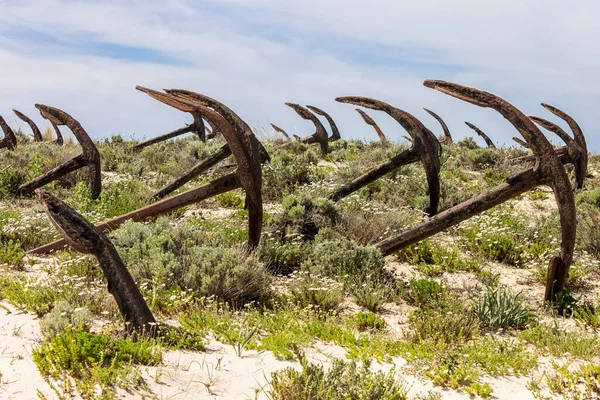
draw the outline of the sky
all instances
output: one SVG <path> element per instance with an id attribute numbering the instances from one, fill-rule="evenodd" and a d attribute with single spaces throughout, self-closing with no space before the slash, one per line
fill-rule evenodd
<path id="1" fill-rule="evenodd" d="M 422 109 L 429 108 L 445 119 L 455 139 L 475 135 L 463 122 L 474 122 L 498 144 L 510 144 L 517 131 L 494 110 L 480 108 L 422 86 L 425 79 L 439 79 L 475 87 L 498 95 L 521 109 L 526 114 L 562 122 L 540 106 L 541 101 L 558 107 L 576 119 L 586 135 L 590 151 L 600 150 L 600 137 L 595 134 L 600 121 L 600 2 L 596 0 L 563 1 L 555 0 L 423 0 L 419 1 L 385 0 L 260 0 L 136 1 L 0 0 L 0 113 L 12 126 L 30 130 L 10 112 L 14 107 L 33 118 L 41 127 L 47 125 L 34 108 L 36 102 L 61 108 L 78 120 L 94 140 L 118 134 L 141 139 L 160 135 L 191 122 L 191 117 L 160 103 L 135 90 L 136 84 L 152 88 L 183 88 L 206 94 L 228 105 L 251 126 L 267 131 L 271 122 L 301 137 L 315 132 L 313 126 L 283 104 L 287 101 L 317 106 L 329 112 L 336 121 L 343 138 L 378 139 L 372 128 L 364 123 L 352 105 L 336 103 L 334 97 L 356 95 L 378 98 L 414 115 L 438 135 L 442 133 L 438 123 Z M 386 114 L 368 110 L 390 139 L 400 141 L 405 132 Z M 553 134 L 547 133 L 552 142 L 559 143 Z"/>

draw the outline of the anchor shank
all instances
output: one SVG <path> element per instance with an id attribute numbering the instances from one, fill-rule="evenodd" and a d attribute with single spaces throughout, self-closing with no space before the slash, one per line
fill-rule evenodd
<path id="1" fill-rule="evenodd" d="M 507 182 L 495 187 L 489 191 L 459 204 L 432 217 L 423 223 L 416 226 L 392 238 L 381 241 L 375 245 L 384 255 L 389 255 L 399 250 L 423 240 L 424 239 L 442 231 L 480 213 L 530 190 L 543 183 L 543 179 L 533 169 L 529 169 L 507 180 Z"/>

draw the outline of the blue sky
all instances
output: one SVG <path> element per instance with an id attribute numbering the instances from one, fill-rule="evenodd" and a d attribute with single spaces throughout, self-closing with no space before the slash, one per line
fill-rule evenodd
<path id="1" fill-rule="evenodd" d="M 225 102 L 251 125 L 267 129 L 270 121 L 298 135 L 312 134 L 312 126 L 284 105 L 285 100 L 327 109 L 336 120 L 344 137 L 376 139 L 373 129 L 363 123 L 353 106 L 335 103 L 336 96 L 359 95 L 378 98 L 415 115 L 435 132 L 441 133 L 438 124 L 422 108 L 430 108 L 444 118 L 457 138 L 473 135 L 463 121 L 475 123 L 499 144 L 508 143 L 517 132 L 494 111 L 475 107 L 422 86 L 424 79 L 441 79 L 472 86 L 500 95 L 529 114 L 557 120 L 538 105 L 543 102 L 557 106 L 576 118 L 586 133 L 591 151 L 600 149 L 600 140 L 595 133 L 600 102 L 600 47 L 598 43 L 600 2 L 589 0 L 570 2 L 554 0 L 507 0 L 500 2 L 473 0 L 402 1 L 306 0 L 295 2 L 284 0 L 156 1 L 0 1 L 0 89 L 0 112 L 13 126 L 23 126 L 9 111 L 15 107 L 45 125 L 32 105 L 42 103 L 62 108 L 78 119 L 94 139 L 118 134 L 149 138 L 177 128 L 190 121 L 190 117 L 161 104 L 134 90 L 137 84 L 157 89 L 176 87 L 198 91 Z M 370 112 L 388 136 L 399 141 L 404 132 L 385 114 Z"/>

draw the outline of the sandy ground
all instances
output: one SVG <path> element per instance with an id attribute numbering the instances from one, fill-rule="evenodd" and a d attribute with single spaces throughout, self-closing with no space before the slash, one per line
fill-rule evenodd
<path id="1" fill-rule="evenodd" d="M 39 399 L 37 393 L 38 388 L 49 400 L 55 398 L 55 394 L 39 373 L 36 366 L 31 357 L 31 350 L 36 346 L 40 339 L 39 321 L 36 315 L 31 313 L 25 313 L 18 311 L 8 304 L 0 302 L 0 399 L 15 400 Z"/>
<path id="2" fill-rule="evenodd" d="M 268 399 L 268 383 L 271 373 L 290 366 L 299 369 L 298 363 L 278 360 L 269 352 L 246 351 L 240 359 L 231 347 L 211 339 L 205 352 L 166 351 L 160 366 L 140 368 L 149 388 L 145 398 L 166 399 Z M 0 399 L 19 400 L 38 399 L 37 390 L 49 399 L 58 398 L 49 385 L 39 374 L 31 356 L 31 351 L 40 341 L 39 321 L 35 314 L 19 312 L 9 305 L 0 302 L 0 338 L 1 342 L 0 373 Z M 441 393 L 443 399 L 470 399 L 467 394 L 438 388 L 401 370 L 407 365 L 403 359 L 395 358 L 392 364 L 373 363 L 373 369 L 387 371 L 395 365 L 400 379 L 404 379 L 411 397 L 433 390 Z M 498 399 L 533 399 L 532 395 L 526 388 L 528 378 L 503 377 L 483 379 L 494 388 L 494 397 Z M 328 365 L 332 357 L 344 357 L 345 351 L 337 346 L 320 344 L 307 352 L 308 359 Z M 118 399 L 144 399 L 141 393 L 131 393 L 120 389 Z"/>
<path id="3" fill-rule="evenodd" d="M 210 339 L 205 352 L 173 351 L 164 351 L 161 365 L 154 367 L 139 367 L 147 384 L 145 395 L 119 390 L 117 399 L 268 399 L 269 381 L 272 373 L 290 366 L 299 370 L 299 363 L 277 360 L 270 351 L 245 351 L 241 358 L 236 355 L 232 347 Z M 21 312 L 4 302 L 0 302 L 0 400 L 21 400 L 38 399 L 38 390 L 48 399 L 59 398 L 39 373 L 31 357 L 31 351 L 39 344 L 41 337 L 38 318 L 35 314 Z M 470 399 L 467 393 L 434 387 L 431 383 L 412 374 L 402 358 L 394 358 L 392 364 L 373 363 L 373 369 L 387 371 L 395 366 L 399 379 L 404 381 L 409 390 L 409 398 L 431 390 L 441 393 L 443 399 Z M 533 302 L 541 297 L 543 286 L 530 284 L 528 270 L 511 268 L 494 262 L 488 266 L 501 275 L 501 283 L 524 293 L 525 297 Z M 482 380 L 492 386 L 494 399 L 535 399 L 526 386 L 531 377 L 487 377 Z M 399 337 L 411 306 L 387 305 L 383 311 L 390 335 Z M 307 359 L 329 365 L 332 357 L 344 358 L 345 352 L 342 347 L 320 344 L 306 351 Z M 547 199 L 533 201 L 526 196 L 515 204 L 521 211 L 536 212 L 545 215 L 556 206 L 552 195 Z M 470 273 L 443 274 L 441 278 L 448 286 L 475 292 L 476 278 Z M 414 266 L 398 262 L 394 257 L 386 257 L 386 264 L 405 281 L 419 275 Z M 207 218 L 220 218 L 227 217 L 236 210 L 218 208 L 213 210 L 187 210 L 186 216 L 199 214 Z M 437 235 L 436 240 L 452 240 L 446 235 Z M 544 363 L 540 357 L 541 368 L 534 376 L 542 373 Z"/>

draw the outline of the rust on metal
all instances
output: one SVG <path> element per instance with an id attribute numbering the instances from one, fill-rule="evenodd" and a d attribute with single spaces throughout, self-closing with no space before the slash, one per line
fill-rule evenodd
<path id="1" fill-rule="evenodd" d="M 322 155 L 329 153 L 328 141 L 329 141 L 327 132 L 316 115 L 311 112 L 306 108 L 298 104 L 294 103 L 287 102 L 284 104 L 291 108 L 303 119 L 311 121 L 314 125 L 316 130 L 314 134 L 300 138 L 298 141 L 308 144 L 317 143 L 320 145 Z"/>
<path id="2" fill-rule="evenodd" d="M 262 203 L 262 184 L 261 161 L 269 161 L 269 156 L 248 125 L 228 107 L 214 99 L 198 93 L 176 89 L 167 90 L 167 93 L 176 97 L 177 100 L 199 106 L 202 114 L 207 107 L 211 107 L 226 120 L 233 129 L 229 131 L 217 124 L 212 118 L 206 117 L 216 124 L 228 143 L 237 165 L 236 174 L 246 194 L 246 205 L 249 215 L 249 233 L 248 246 L 252 249 L 258 246 L 260 239 L 263 212 Z"/>
<path id="3" fill-rule="evenodd" d="M 531 189 L 541 185 L 547 185 L 553 189 L 558 206 L 562 233 L 560 255 L 550 261 L 545 297 L 547 301 L 552 301 L 555 294 L 562 290 L 573 258 L 576 232 L 576 213 L 573 192 L 565 168 L 547 139 L 532 121 L 516 108 L 504 100 L 490 93 L 448 82 L 426 80 L 424 85 L 478 106 L 495 109 L 517 129 L 537 158 L 534 167 L 507 179 L 505 183 L 449 209 L 398 235 L 380 242 L 376 246 L 386 255 L 429 237 Z"/>
<path id="4" fill-rule="evenodd" d="M 65 143 L 64 142 L 63 137 L 60 130 L 58 126 L 52 122 L 51 123 L 51 124 L 54 130 L 56 137 L 56 139 L 52 142 L 50 142 L 58 145 L 61 146 Z"/>
<path id="5" fill-rule="evenodd" d="M 130 333 L 135 332 L 151 337 L 155 336 L 157 332 L 157 325 L 154 317 L 132 277 L 111 241 L 93 225 L 68 205 L 44 190 L 38 189 L 36 193 L 45 210 L 47 216 L 70 247 L 77 251 L 88 254 L 92 254 L 97 258 L 108 284 L 108 289 L 115 299 L 126 324 L 126 328 Z"/>
<path id="6" fill-rule="evenodd" d="M 373 118 L 369 116 L 366 112 L 359 108 L 354 109 L 359 113 L 366 124 L 372 126 L 376 132 L 379 138 L 381 143 L 388 143 L 388 141 L 384 134 L 378 125 L 374 120 Z"/>
<path id="7" fill-rule="evenodd" d="M 285 137 L 287 142 L 291 141 L 291 139 L 287 132 L 278 126 L 272 123 L 271 124 L 271 125 L 276 132 L 280 133 Z"/>
<path id="8" fill-rule="evenodd" d="M 496 147 L 493 142 L 489 137 L 488 135 L 483 132 L 483 131 L 473 124 L 465 121 L 465 124 L 470 128 L 476 132 L 479 136 L 483 138 L 489 148 L 496 148 Z"/>
<path id="9" fill-rule="evenodd" d="M 155 193 L 153 198 L 162 198 L 209 169 L 232 154 L 230 145 L 232 136 L 242 135 L 243 139 L 241 145 L 252 149 L 256 147 L 258 151 L 252 150 L 252 162 L 258 162 L 258 170 L 252 171 L 253 177 L 245 178 L 247 182 L 255 182 L 248 189 L 247 193 L 255 199 L 251 203 L 246 204 L 262 204 L 262 198 L 256 196 L 260 195 L 261 180 L 254 178 L 255 174 L 260 174 L 260 163 L 269 161 L 269 157 L 265 148 L 255 136 L 249 126 L 227 107 L 213 99 L 193 92 L 178 90 L 167 90 L 167 95 L 153 91 L 154 96 L 160 101 L 171 102 L 173 107 L 189 107 L 189 109 L 200 109 L 197 107 L 203 107 L 201 112 L 215 112 L 202 106 L 202 101 L 206 105 L 214 108 L 228 117 L 227 124 L 221 127 L 213 124 L 219 131 L 227 130 L 229 134 L 225 137 L 228 142 L 215 153 L 201 161 L 177 179 Z M 257 234 L 257 211 L 253 211 L 251 221 L 253 236 L 260 235 L 260 229 Z M 240 174 L 245 173 L 240 168 L 246 168 L 241 165 L 238 169 Z M 212 118 L 224 118 L 218 114 Z M 257 238 L 253 237 L 252 246 Z M 236 126 L 231 125 L 232 121 Z"/>
<path id="10" fill-rule="evenodd" d="M 453 143 L 453 139 L 450 132 L 448 127 L 444 120 L 437 114 L 434 112 L 426 108 L 424 108 L 424 110 L 437 120 L 440 124 L 442 128 L 444 135 L 439 137 L 439 142 L 442 144 L 448 144 Z"/>
<path id="11" fill-rule="evenodd" d="M 270 161 L 270 156 L 262 144 L 257 138 L 250 127 L 235 113 L 229 108 L 222 103 L 209 97 L 192 91 L 180 89 L 167 89 L 166 92 L 181 98 L 187 97 L 200 102 L 208 107 L 212 108 L 224 117 L 236 130 L 240 136 L 245 146 L 249 149 L 258 148 L 258 152 L 253 155 L 259 161 L 266 162 Z"/>
<path id="12" fill-rule="evenodd" d="M 167 213 L 174 210 L 241 187 L 235 173 L 231 173 L 211 181 L 211 182 L 159 201 L 152 204 L 97 224 L 96 227 L 100 232 L 109 232 L 115 230 L 126 221 L 141 222 Z M 30 250 L 29 253 L 34 254 L 43 255 L 62 248 L 68 243 L 64 239 L 60 239 L 55 241 Z"/>
<path id="13" fill-rule="evenodd" d="M 208 121 L 222 133 L 228 144 L 222 148 L 223 159 L 232 153 L 238 167 L 235 172 L 216 179 L 209 183 L 165 199 L 126 214 L 98 224 L 97 228 L 102 231 L 111 231 L 127 220 L 142 221 L 179 208 L 240 187 L 246 191 L 246 205 L 249 215 L 248 248 L 252 249 L 256 248 L 260 240 L 263 213 L 261 191 L 262 182 L 261 167 L 261 160 L 265 159 L 260 152 L 261 145 L 245 122 L 240 119 L 234 112 L 220 102 L 198 93 L 175 89 L 166 91 L 166 93 L 144 88 L 145 92 L 155 99 L 181 110 L 196 112 Z M 62 247 L 66 242 L 60 240 L 29 251 L 34 254 L 43 254 Z"/>
<path id="14" fill-rule="evenodd" d="M 14 132 L 2 117 L 0 115 L 0 127 L 4 134 L 4 138 L 0 142 L 0 148 L 6 148 L 10 150 L 14 149 L 17 145 L 17 140 L 16 136 Z"/>
<path id="15" fill-rule="evenodd" d="M 325 117 L 329 124 L 332 132 L 332 136 L 328 139 L 331 141 L 336 141 L 342 138 L 336 124 L 332 117 L 326 112 L 319 108 L 315 107 L 316 106 L 307 105 L 306 107 L 314 113 L 322 116 Z"/>
<path id="16" fill-rule="evenodd" d="M 23 184 L 17 188 L 17 195 L 25 195 L 33 193 L 35 189 L 39 188 L 67 174 L 83 167 L 87 167 L 90 184 L 90 193 L 92 199 L 97 199 L 100 195 L 102 189 L 100 155 L 95 145 L 91 139 L 78 121 L 65 112 L 56 108 L 40 104 L 34 105 L 40 112 L 42 116 L 57 126 L 66 125 L 72 132 L 82 148 L 82 153 L 70 160 L 58 166 L 50 171 Z"/>
<path id="17" fill-rule="evenodd" d="M 331 198 L 341 198 L 383 175 L 393 169 L 420 160 L 425 170 L 429 191 L 430 203 L 426 211 L 429 215 L 436 215 L 440 197 L 440 183 L 439 179 L 441 146 L 435 135 L 428 129 L 415 117 L 407 112 L 392 106 L 382 101 L 365 97 L 349 96 L 351 97 L 337 97 L 336 101 L 360 106 L 371 109 L 385 112 L 399 123 L 409 134 L 412 140 L 412 145 L 410 149 L 403 152 L 351 182 L 336 191 Z"/>
<path id="18" fill-rule="evenodd" d="M 206 128 L 201 115 L 193 111 L 188 111 L 180 110 L 191 114 L 193 119 L 193 123 L 168 133 L 143 142 L 139 143 L 132 148 L 135 150 L 140 150 L 154 144 L 162 142 L 193 131 L 201 141 L 206 141 Z M 136 89 L 147 94 L 149 89 L 141 86 L 136 86 Z"/>
<path id="19" fill-rule="evenodd" d="M 194 110 L 201 114 L 222 132 L 228 143 L 220 148 L 217 152 L 201 161 L 175 181 L 163 188 L 152 196 L 156 198 L 161 198 L 168 194 L 232 154 L 232 148 L 229 143 L 233 142 L 237 149 L 246 146 L 261 145 L 256 138 L 252 139 L 247 137 L 249 131 L 253 138 L 254 136 L 249 127 L 247 132 L 242 125 L 237 129 L 219 113 L 204 106 L 196 99 L 186 96 L 178 96 L 174 94 L 157 92 L 149 89 L 145 89 L 152 97 L 160 101 L 182 110 Z M 250 160 L 245 154 L 249 152 L 240 152 L 237 156 L 234 154 L 237 163 L 239 159 L 242 165 L 238 164 L 241 169 L 250 162 L 242 160 Z M 252 163 L 258 161 L 260 175 L 260 163 L 262 160 L 260 154 L 256 160 L 255 155 L 260 151 L 251 150 L 252 157 L 250 158 Z M 254 185 L 260 185 L 260 180 L 256 180 L 254 176 L 245 179 L 249 182 L 255 182 Z M 238 135 L 248 139 L 249 140 L 238 141 Z M 252 188 L 248 187 L 248 191 L 255 191 L 254 186 Z M 238 121 L 234 118 L 231 118 L 232 121 Z M 197 94 L 197 97 L 202 95 Z"/>
<path id="20" fill-rule="evenodd" d="M 42 142 L 43 140 L 42 135 L 39 129 L 33 120 L 28 117 L 24 114 L 15 109 L 13 109 L 14 114 L 20 119 L 28 124 L 31 128 L 34 139 L 34 141 L 38 142 Z"/>
<path id="21" fill-rule="evenodd" d="M 573 138 L 556 124 L 538 117 L 530 117 L 534 122 L 548 130 L 552 131 L 564 141 L 566 145 L 562 150 L 556 149 L 562 153 L 565 153 L 566 160 L 565 161 L 574 165 L 576 178 L 576 185 L 577 189 L 581 189 L 587 175 L 588 153 L 586 141 L 582 131 L 577 122 L 567 114 L 555 107 L 542 103 L 542 106 L 565 121 L 566 121 L 573 133 Z"/>
<path id="22" fill-rule="evenodd" d="M 516 143 L 525 148 L 529 148 L 526 142 L 521 139 L 517 137 L 513 137 L 512 140 Z"/>

